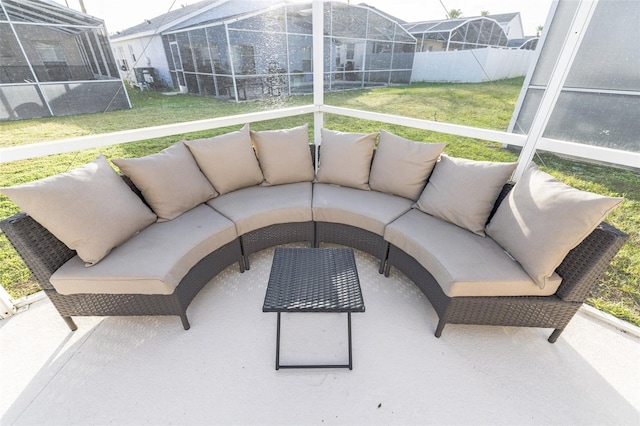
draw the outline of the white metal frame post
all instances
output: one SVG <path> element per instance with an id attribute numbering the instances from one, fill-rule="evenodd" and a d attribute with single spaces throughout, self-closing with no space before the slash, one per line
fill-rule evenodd
<path id="1" fill-rule="evenodd" d="M 324 11 L 323 0 L 313 0 L 312 9 L 313 37 L 313 80 L 314 106 L 315 110 L 314 115 L 314 143 L 316 146 L 316 158 L 317 160 L 318 146 L 321 142 L 321 130 L 324 125 L 324 119 L 322 109 L 324 102 L 324 70 L 323 55 L 324 49 L 323 45 L 324 41 Z"/>
<path id="2" fill-rule="evenodd" d="M 551 26 L 559 4 L 558 1 L 554 1 L 551 6 L 543 27 L 546 30 L 542 32 L 535 51 L 535 55 L 528 68 L 522 88 L 529 88 L 535 70 L 540 59 L 541 53 L 547 42 Z M 518 117 L 520 114 L 527 91 L 525 90 L 521 90 L 509 125 L 507 131 L 511 133 L 516 132 L 516 126 Z"/>
<path id="3" fill-rule="evenodd" d="M 519 180 L 534 157 L 538 143 L 543 135 L 575 58 L 599 0 L 582 0 L 579 4 L 566 38 L 555 65 L 528 134 L 519 158 L 517 167 L 513 176 L 514 181 Z"/>

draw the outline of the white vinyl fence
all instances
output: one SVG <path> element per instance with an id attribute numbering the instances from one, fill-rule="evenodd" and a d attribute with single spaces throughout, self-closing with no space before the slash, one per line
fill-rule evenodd
<path id="1" fill-rule="evenodd" d="M 525 76 L 529 68 L 531 62 L 535 57 L 535 51 L 529 50 L 498 48 L 484 48 L 477 49 L 441 52 L 420 52 L 415 54 L 411 82 L 440 82 L 475 83 Z"/>

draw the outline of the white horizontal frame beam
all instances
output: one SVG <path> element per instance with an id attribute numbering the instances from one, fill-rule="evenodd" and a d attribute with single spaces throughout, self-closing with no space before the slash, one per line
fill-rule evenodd
<path id="1" fill-rule="evenodd" d="M 510 133 L 502 131 L 478 128 L 474 127 L 420 119 L 351 109 L 326 105 L 322 105 L 321 110 L 322 112 L 380 122 L 399 125 L 426 130 L 489 141 L 518 146 L 523 146 L 526 139 L 526 135 Z"/>
<path id="2" fill-rule="evenodd" d="M 640 152 L 635 152 L 623 151 L 604 147 L 564 141 L 547 138 L 542 137 L 537 144 L 537 149 L 563 155 L 613 164 L 640 169 Z"/>
<path id="3" fill-rule="evenodd" d="M 303 106 L 188 122 L 71 138 L 27 145 L 0 148 L 0 164 L 15 161 L 99 147 L 139 141 L 161 137 L 180 135 L 187 133 L 292 116 L 314 113 L 328 113 L 391 124 L 490 141 L 516 146 L 522 146 L 527 136 L 499 131 L 405 117 L 325 105 L 307 105 Z M 593 160 L 635 168 L 640 168 L 640 153 L 631 152 L 546 138 L 541 138 L 537 147 L 542 150 L 584 159 Z"/>
<path id="4" fill-rule="evenodd" d="M 0 148 L 0 164 L 15 161 L 81 150 L 170 136 L 248 123 L 306 114 L 315 112 L 316 108 L 312 105 L 288 108 L 223 117 L 136 129 L 64 139 L 53 141 L 4 148 Z"/>

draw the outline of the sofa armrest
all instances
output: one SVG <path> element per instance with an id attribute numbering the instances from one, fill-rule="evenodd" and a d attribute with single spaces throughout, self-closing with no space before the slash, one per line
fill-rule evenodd
<path id="1" fill-rule="evenodd" d="M 603 222 L 584 240 L 567 255 L 556 271 L 564 279 L 556 294 L 563 300 L 573 302 L 584 302 L 609 265 L 611 261 L 627 239 L 628 235 L 608 224 Z"/>
<path id="2" fill-rule="evenodd" d="M 20 212 L 0 222 L 0 228 L 23 260 L 42 288 L 46 290 L 54 289 L 49 280 L 50 276 L 67 261 L 76 255 L 75 251 L 70 249 L 46 229 L 24 212 Z"/>

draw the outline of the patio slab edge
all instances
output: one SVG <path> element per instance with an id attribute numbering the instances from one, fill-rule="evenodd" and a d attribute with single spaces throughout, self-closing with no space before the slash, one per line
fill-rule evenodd
<path id="1" fill-rule="evenodd" d="M 612 315 L 599 310 L 589 305 L 583 304 L 579 311 L 584 313 L 589 316 L 593 317 L 605 323 L 614 327 L 619 330 L 634 336 L 640 338 L 640 328 L 626 321 L 620 319 Z"/>

